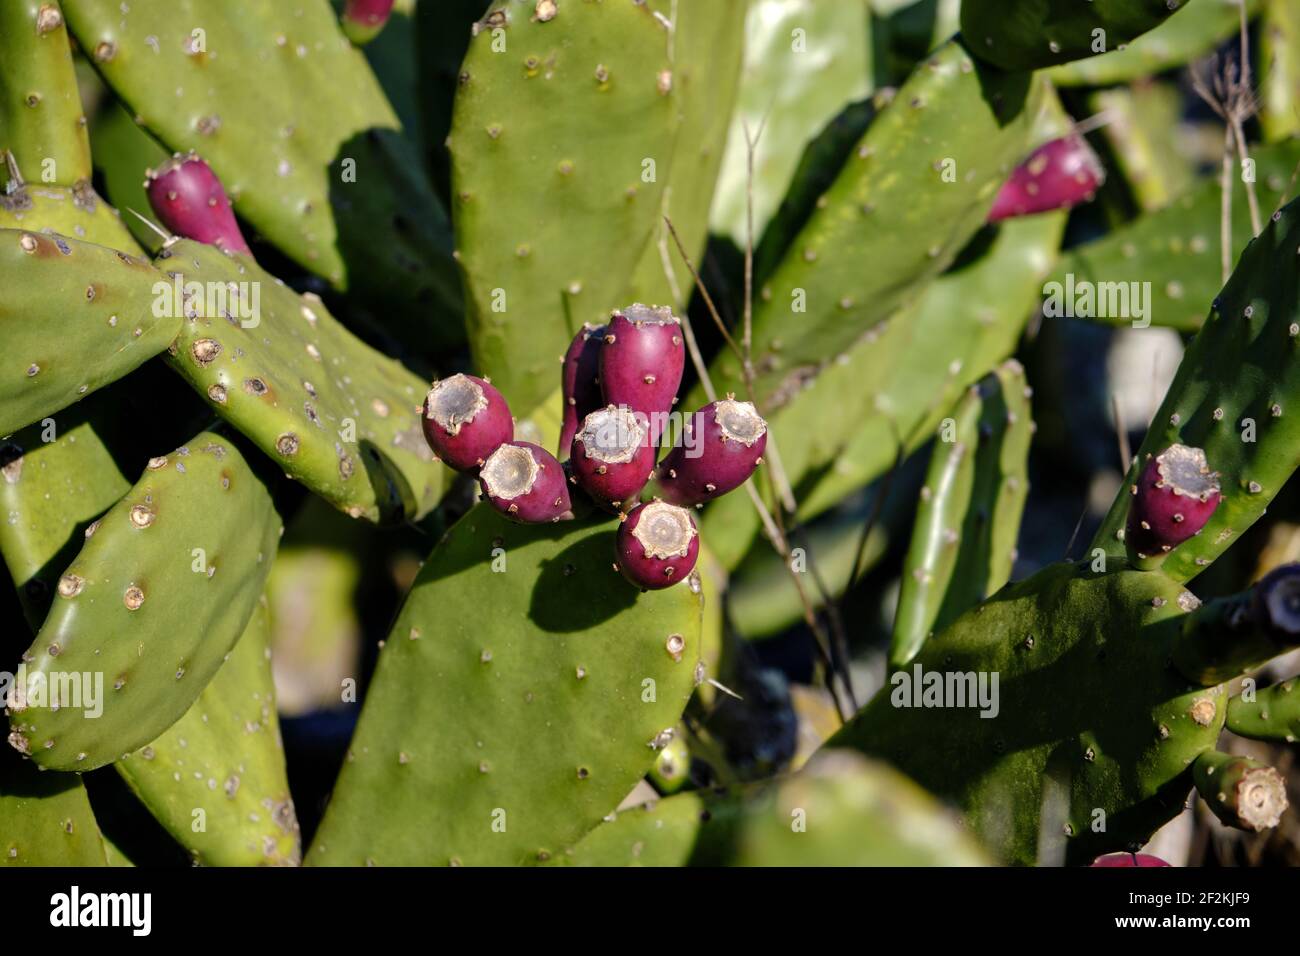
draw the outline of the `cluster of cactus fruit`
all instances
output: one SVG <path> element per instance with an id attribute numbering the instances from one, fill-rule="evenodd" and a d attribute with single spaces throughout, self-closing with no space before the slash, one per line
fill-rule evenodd
<path id="1" fill-rule="evenodd" d="M 529 525 L 574 519 L 569 485 L 577 486 L 593 506 L 619 516 L 615 569 L 643 590 L 660 589 L 685 580 L 695 567 L 699 551 L 698 529 L 691 511 L 747 482 L 760 462 L 766 442 L 766 424 L 752 404 L 727 397 L 695 412 L 680 431 L 677 443 L 657 465 L 659 450 L 683 375 L 686 354 L 680 321 L 668 307 L 636 305 L 613 313 L 607 325 L 581 329 L 562 359 L 564 418 L 557 458 L 536 444 L 514 440 L 514 420 L 504 396 L 486 380 L 461 373 L 433 383 L 423 407 L 424 435 L 435 454 L 450 467 L 478 478 L 484 501 L 509 518 Z M 653 478 L 660 494 L 641 504 L 641 493 Z"/>
<path id="2" fill-rule="evenodd" d="M 1286 204 L 1285 177 L 1300 159 L 1292 89 L 1268 89 L 1258 186 L 1274 217 L 1249 229 L 1244 184 L 1168 183 L 1138 120 L 1081 129 L 1064 112 L 1101 84 L 1112 112 L 1165 109 L 1136 78 L 1181 65 L 1237 34 L 1236 0 L 917 4 L 921 17 L 820 0 L 310 0 L 267 5 L 187 0 L 8 0 L 0 6 L 0 399 L 0 555 L 9 571 L 0 679 L 11 747 L 0 758 L 0 864 L 123 862 L 120 815 L 105 774 L 196 863 L 657 865 L 850 863 L 1166 865 L 1140 849 L 1196 792 L 1223 825 L 1258 833 L 1287 813 L 1286 780 L 1223 734 L 1289 746 L 1300 736 L 1300 682 L 1236 683 L 1300 644 L 1300 565 L 1275 560 L 1245 590 L 1203 601 L 1186 587 L 1260 520 L 1299 462 L 1300 204 Z M 1012 356 L 1048 286 L 1065 278 L 1158 279 L 1153 322 L 1191 334 L 1181 365 L 1084 558 L 1050 563 L 1012 583 L 1035 435 L 1028 370 Z M 320 820 L 297 822 L 270 668 L 292 657 L 275 601 L 319 523 L 345 579 L 411 529 L 434 545 L 409 575 L 360 707 L 349 662 L 341 702 L 356 722 Z M 836 624 L 841 601 L 908 531 L 888 489 L 931 446 L 902 568 L 884 681 L 857 713 L 842 708 L 847 647 L 824 649 L 815 696 L 754 665 L 742 640 Z M 1065 221 L 1124 186 L 1141 214 L 1063 252 Z M 1289 0 L 1254 7 L 1282 70 L 1300 71 L 1300 25 Z M 101 714 L 49 697 L 63 679 L 102 675 Z M 1220 290 L 1218 251 L 1226 202 L 1236 268 Z M 339 622 L 316 617 L 303 640 L 317 659 Z M 751 238 L 717 209 L 760 216 Z M 722 325 L 721 347 L 691 315 Z M 859 62 L 866 29 L 879 62 Z"/>

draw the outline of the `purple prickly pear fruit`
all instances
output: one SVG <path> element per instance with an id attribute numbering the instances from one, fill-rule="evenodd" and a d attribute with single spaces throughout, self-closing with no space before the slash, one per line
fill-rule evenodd
<path id="1" fill-rule="evenodd" d="M 617 559 L 616 567 L 629 582 L 645 590 L 663 589 L 686 578 L 694 568 L 699 551 L 699 538 L 693 516 L 689 510 L 656 499 L 638 506 L 622 517 L 616 538 Z"/>
<path id="2" fill-rule="evenodd" d="M 574 437 L 587 415 L 603 407 L 605 403 L 599 383 L 599 371 L 600 353 L 607 327 L 587 324 L 578 332 L 563 358 L 562 382 L 564 403 L 562 428 L 557 455 L 562 461 L 568 458 Z"/>
<path id="3" fill-rule="evenodd" d="M 586 415 L 581 429 L 573 439 L 570 466 L 573 481 L 598 504 L 610 510 L 617 511 L 634 504 L 654 469 L 655 451 L 649 440 L 648 427 L 629 409 L 611 405 Z"/>
<path id="4" fill-rule="evenodd" d="M 1125 532 L 1125 543 L 1131 561 L 1138 567 L 1150 567 L 1161 562 L 1169 551 L 1201 531 L 1215 510 L 1221 497 L 1218 474 L 1210 471 L 1204 450 L 1174 443 L 1158 455 L 1149 456 L 1136 483 L 1131 486 L 1132 499 Z"/>
<path id="5" fill-rule="evenodd" d="M 1091 868 L 1148 868 L 1171 867 L 1169 863 L 1160 858 L 1153 855 L 1136 853 L 1116 853 L 1099 857 L 1091 864 Z"/>
<path id="6" fill-rule="evenodd" d="M 1017 168 L 998 194 L 988 218 L 989 223 L 1009 218 L 1068 208 L 1092 199 L 1096 191 L 1105 182 L 1105 171 L 1098 157 L 1083 137 L 1076 132 L 1043 145 Z"/>
<path id="7" fill-rule="evenodd" d="M 479 471 L 479 482 L 486 498 L 493 508 L 512 520 L 527 524 L 554 522 L 573 518 L 563 466 L 543 448 L 532 443 L 511 441 L 500 445 L 486 460 Z"/>
<path id="8" fill-rule="evenodd" d="M 761 460 L 767 441 L 767 425 L 752 403 L 737 401 L 731 396 L 704 407 L 690 417 L 682 443 L 672 449 L 658 468 L 657 477 L 663 496 L 673 503 L 684 506 L 698 505 L 723 495 L 741 485 L 750 477 Z"/>
<path id="9" fill-rule="evenodd" d="M 426 396 L 422 419 L 422 423 L 426 440 L 436 455 L 450 467 L 459 471 L 472 471 L 481 466 L 496 449 L 513 438 L 514 426 L 510 410 L 503 395 L 487 380 L 464 374 L 457 374 L 434 383 Z"/>
<path id="10" fill-rule="evenodd" d="M 647 417 L 651 441 L 657 445 L 667 415 L 675 402 L 685 366 L 685 346 L 680 322 L 667 307 L 646 306 L 639 303 L 613 313 L 606 330 L 599 356 L 600 383 L 605 403 L 624 406 Z"/>
<path id="11" fill-rule="evenodd" d="M 341 21 L 344 33 L 353 44 L 360 46 L 372 41 L 382 30 L 389 18 L 395 0 L 347 0 Z"/>
<path id="12" fill-rule="evenodd" d="M 252 255 L 250 250 L 236 222 L 229 199 L 218 177 L 201 157 L 192 151 L 186 155 L 176 154 L 156 170 L 148 170 L 145 186 L 151 207 L 166 228 L 177 235 L 227 250 Z"/>

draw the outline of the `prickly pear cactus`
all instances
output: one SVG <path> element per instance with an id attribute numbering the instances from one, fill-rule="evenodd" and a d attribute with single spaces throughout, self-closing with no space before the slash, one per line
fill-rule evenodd
<path id="1" fill-rule="evenodd" d="M 972 388 L 942 425 L 922 494 L 902 582 L 891 650 L 891 665 L 906 666 L 934 628 L 941 628 L 965 611 L 1001 588 L 1010 577 L 1021 517 L 1028 492 L 1027 460 L 1033 424 L 1023 369 L 1012 360 Z"/>
<path id="2" fill-rule="evenodd" d="M 170 303 L 186 317 L 169 351 L 169 363 L 221 415 L 247 435 L 286 472 L 354 517 L 393 520 L 405 515 L 422 518 L 442 495 L 443 476 L 421 434 L 418 412 L 426 385 L 397 362 L 363 344 L 334 319 L 317 295 L 296 295 L 250 261 L 228 257 L 212 246 L 183 241 L 165 250 L 157 261 L 162 287 L 170 287 Z M 213 288 L 229 291 L 224 305 L 208 293 Z"/>
<path id="3" fill-rule="evenodd" d="M 406 331 L 455 342 L 459 297 L 445 234 L 446 216 L 424 180 L 407 174 L 414 154 L 400 135 L 397 119 L 361 53 L 350 45 L 327 3 L 272 4 L 237 10 L 214 0 L 141 0 L 124 11 L 112 0 L 75 0 L 63 6 L 71 29 L 97 70 L 142 124 L 173 151 L 197 150 L 210 161 L 236 201 L 237 211 L 294 261 L 339 289 L 352 289 L 377 307 L 401 314 L 425 312 L 425 322 Z M 431 306 L 446 311 L 427 318 Z"/>
<path id="4" fill-rule="evenodd" d="M 1004 74 L 976 63 L 960 42 L 951 41 L 920 65 L 862 137 L 848 162 L 761 291 L 753 323 L 755 396 L 765 412 L 783 405 L 808 381 L 909 299 L 913 289 L 942 272 L 984 220 L 999 187 L 1027 149 L 1033 125 L 1044 106 L 1045 87 L 1028 74 Z M 746 394 L 738 361 L 726 351 L 711 369 L 716 389 Z M 946 223 L 941 238 L 917 224 L 936 220 Z M 918 193 L 933 197 L 933 206 L 914 201 Z M 878 262 L 878 269 L 862 270 L 862 261 Z"/>
<path id="5" fill-rule="evenodd" d="M 124 252 L 86 242 L 17 229 L 0 229 L 0 274 L 7 289 L 13 289 L 0 309 L 0 334 L 4 334 L 6 360 L 0 375 L 0 432 L 7 433 L 64 408 L 89 393 L 124 376 L 167 348 L 181 327 L 179 314 L 156 314 L 153 281 L 157 276 L 147 261 Z M 61 338 L 50 333 L 61 327 L 69 333 Z"/>
<path id="6" fill-rule="evenodd" d="M 96 424 L 108 418 L 102 396 L 95 396 L 54 418 L 50 418 L 15 433 L 0 446 L 0 511 L 9 518 L 0 527 L 0 550 L 33 627 L 39 627 L 53 598 L 59 575 L 79 549 L 84 531 L 131 487 L 115 459 L 112 448 L 102 440 Z"/>
<path id="7" fill-rule="evenodd" d="M 14 155 L 20 176 L 30 181 L 88 188 L 91 171 L 90 147 L 86 121 L 75 79 L 72 54 L 64 17 L 58 3 L 47 0 L 16 0 L 0 10 L 0 60 L 11 66 L 0 77 L 0 147 Z"/>
<path id="8" fill-rule="evenodd" d="M 1004 861 L 1024 863 L 1086 862 L 1101 853 L 1142 842 L 1180 808 L 1191 784 L 1190 765 L 1201 752 L 1212 749 L 1222 730 L 1227 701 L 1221 688 L 1202 686 L 1167 667 L 1194 596 L 1159 573 L 1129 572 L 1093 575 L 1084 567 L 1060 563 L 978 605 L 932 639 L 829 744 L 851 747 L 893 763 L 926 788 L 957 803 L 969 824 Z M 1110 689 L 1127 680 L 1143 688 L 1141 694 L 1118 695 Z"/>
<path id="9" fill-rule="evenodd" d="M 1180 582 L 1192 579 L 1258 519 L 1300 462 L 1300 441 L 1290 399 L 1300 387 L 1295 352 L 1300 339 L 1300 306 L 1294 281 L 1300 237 L 1300 207 L 1293 203 L 1277 213 L 1261 234 L 1247 247 L 1229 283 L 1219 295 L 1201 331 L 1192 343 L 1138 453 L 1124 485 L 1093 544 L 1111 554 L 1122 553 L 1122 523 L 1132 495 L 1129 490 L 1148 457 L 1176 442 L 1201 449 L 1222 477 L 1222 502 L 1197 536 L 1170 554 L 1161 569 Z"/>
<path id="10" fill-rule="evenodd" d="M 0 754 L 0 841 L 0 866 L 107 866 L 106 848 L 81 781 L 76 775 L 42 773 L 15 753 L 8 751 Z"/>
<path id="11" fill-rule="evenodd" d="M 696 684 L 701 648 L 701 601 L 690 583 L 639 596 L 609 566 L 612 532 L 607 525 L 519 527 L 480 505 L 459 521 L 426 562 L 390 634 L 331 803 L 306 862 L 319 865 L 502 865 L 540 862 L 579 841 L 649 769 L 657 749 L 666 744 Z M 456 814 L 429 813 L 435 806 L 457 806 Z M 414 817 L 423 821 L 414 834 L 404 822 Z"/>
<path id="12" fill-rule="evenodd" d="M 754 785 L 723 795 L 681 794 L 642 806 L 620 811 L 555 860 L 555 866 L 679 866 L 691 864 L 717 866 L 984 866 L 992 862 L 976 841 L 932 797 L 896 771 L 847 750 L 823 750 L 806 767 L 775 785 Z"/>
<path id="13" fill-rule="evenodd" d="M 186 713 L 158 738 L 114 764 L 133 791 L 176 840 L 190 852 L 197 865 L 297 864 L 301 854 L 297 822 L 288 786 L 271 672 L 269 639 L 269 610 L 264 598 L 258 601 L 245 629 L 210 682 Z"/>
<path id="14" fill-rule="evenodd" d="M 0 693 L 9 745 L 0 756 L 0 861 L 7 865 L 944 865 L 1149 863 L 1144 845 L 1196 795 L 1193 847 L 1212 865 L 1294 857 L 1286 748 L 1299 736 L 1300 518 L 1288 487 L 1299 462 L 1293 353 L 1300 341 L 1294 4 L 1278 0 L 1035 0 L 291 0 L 3 0 L 0 4 L 0 561 Z"/>
<path id="15" fill-rule="evenodd" d="M 453 209 L 458 257 L 467 290 L 469 331 L 476 364 L 513 397 L 516 414 L 525 415 L 550 395 L 553 365 L 583 321 L 600 321 L 619 300 L 661 219 L 664 186 L 680 117 L 666 29 L 647 6 L 630 4 L 561 4 L 553 17 L 534 16 L 534 4 L 512 0 L 494 4 L 478 23 L 463 62 L 450 135 Z"/>
<path id="16" fill-rule="evenodd" d="M 23 659 L 26 671 L 9 696 L 10 744 L 44 768 L 83 771 L 111 762 L 155 739 L 193 704 L 247 625 L 273 558 L 281 524 L 266 488 L 231 438 L 205 431 L 171 453 L 152 459 L 134 487 L 90 529 L 83 548 L 59 579 L 53 607 Z"/>
<path id="17" fill-rule="evenodd" d="M 1004 69 L 1013 70 L 1037 69 L 1086 58 L 1124 45 L 1157 27 L 1186 4 L 1181 0 L 1095 0 L 1086 4 L 1074 3 L 1070 0 L 1029 0 L 1009 6 L 996 0 L 964 0 L 961 12 L 961 29 L 976 55 Z"/>

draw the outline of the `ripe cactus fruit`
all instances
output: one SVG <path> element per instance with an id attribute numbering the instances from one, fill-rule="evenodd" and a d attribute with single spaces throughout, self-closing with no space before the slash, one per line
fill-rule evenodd
<path id="1" fill-rule="evenodd" d="M 395 0 L 348 0 L 341 17 L 342 30 L 353 44 L 360 46 L 370 42 L 382 31 L 388 20 Z"/>
<path id="2" fill-rule="evenodd" d="M 635 508 L 622 519 L 617 535 L 617 568 L 628 581 L 645 590 L 663 589 L 685 578 L 694 569 L 699 549 L 699 537 L 693 516 L 689 510 L 656 499 Z"/>
<path id="3" fill-rule="evenodd" d="M 665 499 L 677 505 L 688 506 L 703 504 L 738 487 L 750 477 L 761 460 L 767 441 L 767 425 L 752 403 L 739 401 L 730 396 L 704 407 L 692 415 L 686 426 L 687 436 L 665 458 L 658 469 L 658 483 Z"/>
<path id="4" fill-rule="evenodd" d="M 605 405 L 599 381 L 599 370 L 601 347 L 608 327 L 586 323 L 573 340 L 563 359 L 562 385 L 564 406 L 562 431 L 556 456 L 562 461 L 569 456 L 573 439 L 587 416 Z"/>
<path id="5" fill-rule="evenodd" d="M 1132 501 L 1127 521 L 1125 540 L 1130 559 L 1136 566 L 1148 569 L 1158 565 L 1165 555 L 1175 547 L 1200 532 L 1216 509 L 1220 499 L 1219 475 L 1210 471 L 1204 450 L 1175 443 L 1157 455 L 1149 456 L 1136 483 L 1131 486 Z"/>
<path id="6" fill-rule="evenodd" d="M 649 440 L 649 429 L 635 414 L 625 407 L 611 405 L 585 416 L 581 431 L 573 438 L 571 463 L 572 480 L 601 506 L 617 511 L 626 503 L 635 504 L 638 495 L 647 482 L 654 468 L 655 450 Z"/>
<path id="7" fill-rule="evenodd" d="M 573 518 L 563 466 L 543 448 L 532 443 L 512 441 L 502 444 L 490 454 L 480 469 L 479 479 L 484 495 L 493 508 L 512 520 L 528 524 L 560 521 Z"/>
<path id="8" fill-rule="evenodd" d="M 679 321 L 669 307 L 647 306 L 637 303 L 623 310 L 614 312 L 608 325 L 599 356 L 600 382 L 605 401 L 610 404 L 623 405 L 646 416 L 650 426 L 651 441 L 657 444 L 664 422 L 664 415 L 672 409 L 681 381 L 685 363 L 684 339 Z"/>
<path id="9" fill-rule="evenodd" d="M 1152 455 L 1176 442 L 1205 450 L 1207 460 L 1225 476 L 1220 503 L 1199 535 L 1168 553 L 1159 570 L 1180 582 L 1192 579 L 1239 539 L 1241 534 L 1264 515 L 1272 499 L 1291 477 L 1300 441 L 1300 420 L 1289 398 L 1300 393 L 1300 369 L 1295 347 L 1300 327 L 1294 320 L 1300 305 L 1295 279 L 1300 243 L 1300 205 L 1293 201 L 1278 211 L 1243 251 L 1235 271 L 1218 296 L 1204 324 L 1185 352 L 1174 380 L 1153 420 L 1125 483 L 1091 545 L 1119 558 L 1127 548 L 1121 533 L 1132 501 L 1130 488 Z"/>
<path id="10" fill-rule="evenodd" d="M 1089 866 L 1093 868 L 1148 868 L 1171 867 L 1169 863 L 1160 858 L 1153 855 L 1131 852 L 1110 854 L 1099 857 Z"/>
<path id="11" fill-rule="evenodd" d="M 509 407 L 501 393 L 485 379 L 463 374 L 457 374 L 434 383 L 426 397 L 422 421 L 425 437 L 432 450 L 449 466 L 459 471 L 472 471 L 480 467 L 497 448 L 514 437 L 514 425 Z"/>
<path id="12" fill-rule="evenodd" d="M 1235 828 L 1257 832 L 1277 826 L 1288 805 L 1285 780 L 1277 770 L 1250 758 L 1221 752 L 1210 751 L 1200 755 L 1193 766 L 1193 775 L 1197 790 L 1221 822 Z"/>
<path id="13" fill-rule="evenodd" d="M 999 192 L 988 217 L 988 222 L 998 222 L 1008 218 L 1070 208 L 1092 199 L 1105 180 L 1105 171 L 1099 159 L 1082 135 L 1073 132 L 1066 136 L 1049 142 L 1039 148 L 1017 168 Z"/>
<path id="14" fill-rule="evenodd" d="M 231 201 L 227 196 L 219 178 L 197 153 L 191 151 L 184 155 L 178 153 L 156 170 L 148 170 L 145 185 L 151 207 L 166 228 L 179 236 L 214 245 L 225 250 L 252 255 L 235 219 Z"/>

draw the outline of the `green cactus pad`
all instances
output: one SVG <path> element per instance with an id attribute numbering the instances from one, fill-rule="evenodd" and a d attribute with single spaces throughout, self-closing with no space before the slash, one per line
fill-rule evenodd
<path id="1" fill-rule="evenodd" d="M 943 416 L 965 389 L 1011 353 L 1039 296 L 1043 279 L 1052 266 L 1064 227 L 1064 214 L 1054 213 L 1001 223 L 986 250 L 933 282 L 914 305 L 890 318 L 876 336 L 868 336 L 841 360 L 830 365 L 809 387 L 767 420 L 780 447 L 781 462 L 801 502 L 801 516 L 810 519 L 886 472 L 893 464 L 899 440 L 911 452 L 931 437 Z M 738 494 L 713 502 L 704 513 L 702 532 L 726 567 L 736 567 L 761 529 L 751 503 Z M 913 342 L 925 342 L 925 348 L 909 348 Z"/>
<path id="2" fill-rule="evenodd" d="M 741 27 L 750 0 L 720 0 L 707 4 L 675 3 L 670 0 L 655 0 L 653 8 L 668 18 L 677 10 L 670 50 L 676 102 L 681 114 L 664 197 L 664 215 L 670 218 L 694 265 L 699 266 L 708 231 L 710 208 L 728 140 L 729 122 L 739 89 L 745 34 Z M 654 239 L 645 248 L 625 298 L 633 301 L 680 304 L 691 297 L 694 282 L 680 257 L 664 222 L 658 222 Z"/>
<path id="3" fill-rule="evenodd" d="M 9 195 L 0 195 L 0 229 L 20 230 L 65 236 L 136 255 L 142 250 L 122 221 L 118 212 L 101 199 L 88 182 L 80 186 L 72 188 L 28 183 Z"/>
<path id="4" fill-rule="evenodd" d="M 244 629 L 259 596 L 277 544 L 281 524 L 266 489 L 230 438 L 204 431 L 176 452 L 152 460 L 141 479 L 101 520 L 59 582 L 55 602 L 36 639 L 25 654 L 27 706 L 10 706 L 11 744 L 45 768 L 83 771 L 114 761 L 155 739 L 194 703 Z M 100 716 L 86 716 L 95 706 L 51 706 L 56 681 L 78 673 L 102 688 Z M 90 703 L 91 687 L 81 687 L 80 703 Z"/>
<path id="5" fill-rule="evenodd" d="M 1029 488 L 1027 465 L 1033 426 L 1028 387 L 1022 366 L 1012 359 L 969 390 L 940 429 L 930 463 L 903 572 L 889 660 L 895 669 L 909 663 L 932 632 L 940 629 L 1002 587 L 1011 576 L 1021 518 Z"/>
<path id="6" fill-rule="evenodd" d="M 555 860 L 557 865 L 586 866 L 864 866 L 983 866 L 993 862 L 982 848 L 935 799 L 895 770 L 842 748 L 819 753 L 801 771 L 771 784 L 755 785 L 722 795 L 679 794 L 645 806 L 620 811 Z"/>
<path id="7" fill-rule="evenodd" d="M 1176 443 L 1204 449 L 1211 469 L 1220 475 L 1222 500 L 1202 530 L 1164 557 L 1162 572 L 1178 581 L 1189 581 L 1239 538 L 1262 514 L 1300 462 L 1300 410 L 1289 399 L 1300 393 L 1300 323 L 1300 290 L 1295 279 L 1300 268 L 1300 206 L 1293 202 L 1280 211 L 1246 250 L 1197 337 L 1192 342 L 1136 456 L 1135 462 L 1092 544 L 1116 557 L 1125 554 L 1121 535 L 1131 497 L 1130 487 L 1149 457 Z"/>
<path id="8" fill-rule="evenodd" d="M 1256 739 L 1294 742 L 1300 739 L 1300 678 L 1293 678 L 1276 685 L 1257 690 L 1253 700 L 1246 700 L 1243 695 L 1234 696 L 1229 702 L 1227 717 L 1227 728 L 1240 736 Z"/>
<path id="9" fill-rule="evenodd" d="M 154 219 L 144 183 L 147 170 L 161 166 L 168 157 L 167 151 L 137 125 L 120 103 L 114 102 L 103 107 L 90 128 L 95 167 L 101 173 L 107 198 L 122 213 L 121 221 L 141 246 L 155 254 L 160 250 L 164 238 L 139 219 L 135 213 Z"/>
<path id="10" fill-rule="evenodd" d="M 621 307 L 624 290 L 660 219 L 679 114 L 667 52 L 668 33 L 646 6 L 629 3 L 566 3 L 547 21 L 533 15 L 535 3 L 496 3 L 473 38 L 462 66 L 451 131 L 453 213 L 457 249 L 467 291 L 470 339 L 477 367 L 508 395 L 517 416 L 526 416 L 550 394 L 558 380 L 557 361 L 583 321 L 604 322 L 612 308 Z"/>
<path id="11" fill-rule="evenodd" d="M 1172 16 L 1122 49 L 1108 42 L 1110 52 L 1077 60 L 1051 69 L 1047 75 L 1054 84 L 1061 87 L 1086 86 L 1108 86 L 1125 83 L 1184 66 L 1213 51 L 1221 43 L 1239 31 L 1239 0 L 1196 0 L 1194 12 Z M 1248 0 L 1251 15 L 1260 7 L 1259 0 Z"/>
<path id="12" fill-rule="evenodd" d="M 612 570 L 614 526 L 608 521 L 526 527 L 512 524 L 481 504 L 458 522 L 426 561 L 385 646 L 342 772 L 307 860 L 315 865 L 501 865 L 542 861 L 575 843 L 617 805 L 654 763 L 656 738 L 676 725 L 693 690 L 701 646 L 699 598 L 689 583 L 642 595 Z"/>
<path id="13" fill-rule="evenodd" d="M 11 151 L 25 180 L 50 185 L 87 184 L 91 174 L 90 146 L 67 31 L 59 4 L 53 0 L 11 0 L 0 7 L 0 151 Z"/>
<path id="14" fill-rule="evenodd" d="M 736 866 L 984 866 L 992 862 L 976 841 L 940 803 L 896 770 L 847 750 L 825 750 L 814 756 L 803 769 L 752 799 L 745 808 L 742 832 L 736 848 Z"/>
<path id="15" fill-rule="evenodd" d="M 1050 280 L 1061 284 L 1076 316 L 1108 324 L 1131 325 L 1137 317 L 1111 305 L 1110 290 L 1140 290 L 1149 282 L 1149 323 L 1192 332 L 1200 327 L 1213 300 L 1223 286 L 1220 243 L 1221 189 L 1217 178 L 1203 180 L 1159 212 L 1149 213 L 1106 234 L 1103 238 L 1078 246 L 1063 254 Z M 1266 213 L 1283 199 L 1292 173 L 1300 159 L 1300 140 L 1252 150 L 1260 208 Z M 1232 225 L 1233 262 L 1252 238 L 1245 184 L 1234 174 Z M 1072 275 L 1076 291 L 1087 281 L 1096 290 L 1096 303 L 1087 316 L 1086 300 L 1079 294 L 1069 298 L 1068 277 Z M 1106 315 L 1100 315 L 1103 294 L 1107 300 Z"/>
<path id="16" fill-rule="evenodd" d="M 1103 575 L 1089 575 L 1086 565 L 1058 564 L 1002 591 L 926 642 L 910 667 L 902 669 L 827 746 L 850 746 L 887 760 L 940 797 L 954 801 L 986 844 L 1008 863 L 1080 863 L 1142 841 L 1180 811 L 1191 783 L 1190 764 L 1201 752 L 1212 749 L 1223 727 L 1226 698 L 1221 687 L 1198 688 L 1167 665 L 1185 615 L 1197 602 L 1175 582 L 1158 573 L 1124 571 Z M 959 674 L 983 675 L 989 691 L 997 674 L 996 716 L 987 708 L 956 698 Z M 951 695 L 936 694 L 929 681 L 939 679 Z"/>
<path id="17" fill-rule="evenodd" d="M 328 3 L 264 4 L 238 9 L 220 0 L 133 0 L 125 13 L 117 0 L 72 0 L 63 4 L 71 30 L 107 83 L 144 126 L 173 151 L 197 150 L 219 176 L 239 215 L 297 263 L 342 290 L 354 291 L 385 316 L 392 312 L 406 324 L 422 318 L 423 337 L 454 344 L 460 308 L 444 213 L 429 187 L 409 170 L 418 163 L 397 129 L 399 123 L 362 54 L 346 40 Z"/>
<path id="18" fill-rule="evenodd" d="M 711 218 L 712 230 L 744 249 L 749 185 L 745 129 L 754 137 L 763 131 L 755 155 L 752 187 L 755 243 L 796 179 L 798 164 L 807 144 L 848 104 L 872 92 L 872 39 L 870 11 L 865 0 L 825 3 L 818 0 L 751 0 L 743 31 L 745 47 L 741 86 L 730 125 Z M 742 34 L 737 20 L 730 29 Z"/>
<path id="19" fill-rule="evenodd" d="M 110 406 L 97 395 L 41 423 L 37 423 L 0 442 L 0 513 L 7 517 L 0 525 L 0 552 L 18 590 L 29 624 L 38 629 L 45 616 L 61 573 L 79 549 L 83 531 L 132 487 L 102 435 L 112 422 Z"/>
<path id="20" fill-rule="evenodd" d="M 1092 0 L 1082 3 L 1071 0 L 1022 0 L 1009 4 L 1002 0 L 963 0 L 961 11 L 961 29 L 973 52 L 984 60 L 1006 70 L 1030 70 L 1053 66 L 1094 56 L 1101 51 L 1118 49 L 1162 24 L 1174 12 L 1187 5 L 1191 0 Z M 1182 16 L 1200 16 L 1201 0 L 1197 13 Z"/>
<path id="21" fill-rule="evenodd" d="M 1300 134 L 1300 6 L 1283 0 L 1264 0 L 1264 10 L 1259 31 L 1260 50 L 1259 61 L 1267 67 L 1261 80 L 1259 120 L 1268 141 L 1278 141 Z"/>
<path id="22" fill-rule="evenodd" d="M 300 858 L 299 832 L 288 786 L 278 721 L 268 642 L 270 625 L 266 600 L 258 600 L 244 632 L 215 675 L 187 712 L 157 739 L 114 765 L 153 815 L 199 865 L 232 866 L 295 864 Z"/>
<path id="23" fill-rule="evenodd" d="M 74 403 L 85 395 L 125 375 L 168 346 L 181 326 L 179 316 L 155 316 L 153 282 L 159 277 L 147 261 L 102 246 L 23 230 L 0 229 L 0 286 L 6 289 L 5 301 L 0 307 L 0 337 L 5 343 L 0 380 L 0 434 L 6 434 Z"/>
<path id="24" fill-rule="evenodd" d="M 391 359 L 365 345 L 332 317 L 317 296 L 298 295 L 243 256 L 229 256 L 212 246 L 182 240 L 157 259 L 165 280 L 204 283 L 204 290 L 226 283 L 244 284 L 239 310 L 231 299 L 227 316 L 201 314 L 192 298 L 168 361 L 206 401 L 292 476 L 348 514 L 374 521 L 424 516 L 440 499 L 448 471 L 436 463 L 421 431 L 420 414 L 428 384 Z M 257 315 L 250 315 L 254 291 L 260 297 Z"/>
<path id="25" fill-rule="evenodd" d="M 79 776 L 71 774 L 41 773 L 35 765 L 6 748 L 0 755 L 0 867 L 49 866 L 104 866 L 108 864 L 104 842 Z"/>
<path id="26" fill-rule="evenodd" d="M 916 286 L 939 275 L 981 226 L 1000 185 L 1029 148 L 1034 123 L 1045 106 L 1045 86 L 1026 75 L 1005 75 L 976 64 L 955 40 L 942 47 L 920 66 L 868 129 L 847 164 L 762 289 L 753 324 L 755 396 L 766 415 L 790 400 L 811 379 L 916 294 Z M 714 363 L 711 373 L 718 392 L 746 393 L 737 357 L 727 350 Z M 696 407 L 705 401 L 700 393 L 687 406 Z"/>
<path id="27" fill-rule="evenodd" d="M 685 792 L 639 806 L 626 808 L 610 815 L 575 845 L 554 856 L 546 866 L 602 867 L 682 867 L 690 864 L 698 842 L 705 831 L 714 830 L 712 812 L 722 801 L 710 801 L 695 792 Z"/>
<path id="28" fill-rule="evenodd" d="M 1197 169 L 1194 157 L 1187 155 L 1185 145 L 1168 132 L 1178 126 L 1185 106 L 1180 89 L 1172 82 L 1155 81 L 1138 85 L 1124 86 L 1098 91 L 1089 101 L 1092 111 L 1107 117 L 1109 121 L 1102 129 L 1132 194 L 1143 212 L 1151 212 L 1165 207 L 1195 186 Z"/>

